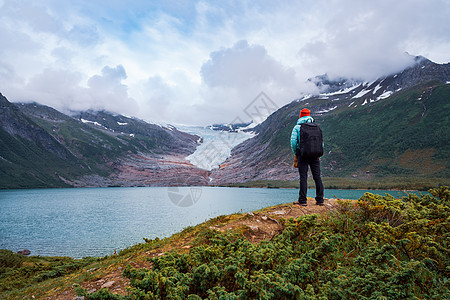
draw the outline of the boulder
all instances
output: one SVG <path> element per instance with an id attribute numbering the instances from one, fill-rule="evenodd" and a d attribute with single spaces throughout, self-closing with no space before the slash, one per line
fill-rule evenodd
<path id="1" fill-rule="evenodd" d="M 16 253 L 26 256 L 31 254 L 31 251 L 27 249 L 24 249 L 19 251 Z"/>

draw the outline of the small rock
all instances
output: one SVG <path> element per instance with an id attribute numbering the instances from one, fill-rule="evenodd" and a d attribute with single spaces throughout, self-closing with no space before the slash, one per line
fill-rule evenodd
<path id="1" fill-rule="evenodd" d="M 100 287 L 102 288 L 109 288 L 116 282 L 114 281 L 109 281 L 107 282 Z"/>
<path id="2" fill-rule="evenodd" d="M 258 230 L 258 226 L 250 225 L 249 224 L 250 229 L 254 231 L 257 231 Z"/>
<path id="3" fill-rule="evenodd" d="M 89 295 L 91 293 L 93 293 L 98 290 L 94 288 L 88 291 Z"/>
<path id="4" fill-rule="evenodd" d="M 186 246 L 181 247 L 184 249 L 189 249 L 192 247 L 190 245 L 186 245 Z"/>
<path id="5" fill-rule="evenodd" d="M 26 256 L 31 254 L 31 251 L 27 249 L 24 249 L 19 251 L 16 253 Z"/>
<path id="6" fill-rule="evenodd" d="M 283 210 L 279 210 L 281 211 L 274 211 L 273 214 L 280 215 L 284 215 L 285 213 L 285 211 Z"/>
<path id="7" fill-rule="evenodd" d="M 254 213 L 250 212 L 247 214 L 250 216 L 254 216 Z"/>
<path id="8" fill-rule="evenodd" d="M 267 216 L 263 216 L 261 217 L 263 220 L 267 220 L 268 219 Z"/>

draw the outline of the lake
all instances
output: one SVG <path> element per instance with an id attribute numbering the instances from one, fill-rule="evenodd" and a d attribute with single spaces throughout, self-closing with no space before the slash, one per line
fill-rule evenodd
<path id="1" fill-rule="evenodd" d="M 52 256 L 68 256 L 76 258 L 108 255 L 135 244 L 143 242 L 143 238 L 167 237 L 189 226 L 195 225 L 217 216 L 239 212 L 247 212 L 278 204 L 295 201 L 298 196 L 298 189 L 231 188 L 219 187 L 185 187 L 181 188 L 153 187 L 134 187 L 132 188 L 89 188 L 65 189 L 0 190 L 0 249 L 8 249 L 14 251 L 29 249 L 33 255 Z M 359 199 L 366 191 L 359 190 L 325 190 L 325 198 Z M 382 191 L 370 191 L 382 195 L 388 193 L 394 196 L 403 196 L 404 192 Z M 315 190 L 308 190 L 308 196 L 314 197 Z"/>

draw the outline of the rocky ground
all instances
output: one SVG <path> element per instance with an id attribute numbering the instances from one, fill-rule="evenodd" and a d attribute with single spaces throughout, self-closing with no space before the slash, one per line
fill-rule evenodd
<path id="1" fill-rule="evenodd" d="M 112 175 L 107 178 L 96 175 L 87 175 L 73 181 L 67 181 L 65 182 L 76 187 L 96 187 L 119 186 L 125 187 L 140 186 L 204 186 L 209 184 L 210 180 L 210 172 L 196 167 L 184 158 L 183 154 L 175 155 L 157 155 L 146 153 L 139 153 L 137 154 L 132 154 L 117 161 L 111 164 L 114 171 Z"/>
<path id="2" fill-rule="evenodd" d="M 208 185 L 210 172 L 196 167 L 186 160 L 183 155 L 170 155 L 152 156 L 144 154 L 135 154 L 121 160 L 115 167 L 117 173 L 111 177 L 116 185 L 125 186 L 180 186 L 203 185 Z"/>
<path id="3" fill-rule="evenodd" d="M 259 159 L 252 160 L 252 157 L 248 158 L 245 152 L 237 150 L 236 152 L 221 165 L 219 169 L 213 169 L 210 176 L 212 179 L 211 183 L 218 185 L 225 184 L 239 183 L 251 181 L 266 180 L 294 180 L 298 179 L 298 171 L 280 158 L 275 158 L 263 164 Z"/>

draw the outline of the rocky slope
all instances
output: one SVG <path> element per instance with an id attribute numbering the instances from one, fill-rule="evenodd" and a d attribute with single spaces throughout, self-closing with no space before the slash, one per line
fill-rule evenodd
<path id="1" fill-rule="evenodd" d="M 436 64 L 422 57 L 416 57 L 415 65 L 399 73 L 384 77 L 371 82 L 362 82 L 342 79 L 332 82 L 326 75 L 312 79 L 324 93 L 316 96 L 306 96 L 283 107 L 274 113 L 259 126 L 259 135 L 235 147 L 230 158 L 211 174 L 212 182 L 218 184 L 234 183 L 259 180 L 293 180 L 298 178 L 297 170 L 292 167 L 293 156 L 289 144 L 290 135 L 300 110 L 305 107 L 309 108 L 324 132 L 325 154 L 322 158 L 322 171 L 325 176 L 349 177 L 386 176 L 426 176 L 449 177 L 449 154 L 448 139 L 450 127 L 447 111 L 450 107 L 449 99 L 450 95 L 450 64 Z"/>

